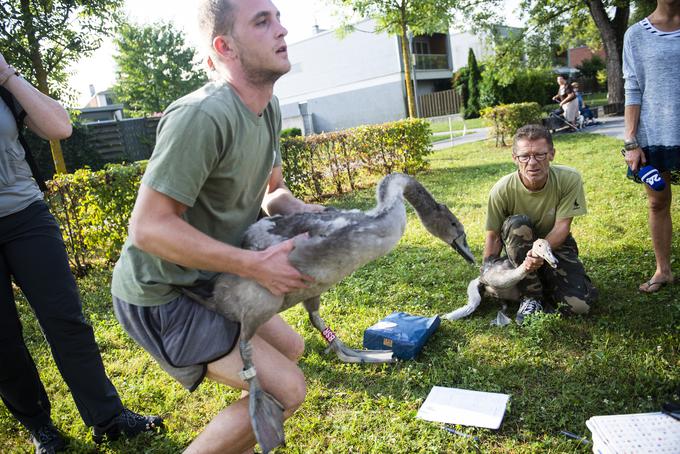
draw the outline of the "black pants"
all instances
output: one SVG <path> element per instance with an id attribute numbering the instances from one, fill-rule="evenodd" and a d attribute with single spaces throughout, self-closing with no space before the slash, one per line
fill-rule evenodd
<path id="1" fill-rule="evenodd" d="M 92 327 L 85 320 L 75 280 L 70 270 L 65 248 L 58 225 L 43 201 L 38 201 L 21 211 L 0 219 L 0 396 L 11 413 L 31 431 L 50 421 L 50 402 L 22 336 L 22 327 L 19 319 L 11 283 L 11 277 L 21 289 L 35 313 L 60 372 L 69 388 L 83 420 L 89 426 L 105 422 L 120 412 L 123 407 L 116 390 L 106 375 Z"/>

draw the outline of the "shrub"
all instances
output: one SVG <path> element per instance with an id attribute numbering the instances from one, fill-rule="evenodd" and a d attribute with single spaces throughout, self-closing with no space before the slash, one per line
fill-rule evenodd
<path id="1" fill-rule="evenodd" d="M 508 92 L 508 88 L 500 83 L 494 71 L 484 71 L 482 74 L 482 79 L 480 85 L 480 104 L 482 108 L 491 107 L 508 102 L 507 100 L 509 97 Z"/>
<path id="2" fill-rule="evenodd" d="M 431 152 L 429 121 L 417 119 L 356 128 L 344 131 L 306 137 L 290 137 L 281 140 L 283 168 L 289 188 L 302 199 L 311 199 L 355 189 L 362 179 L 397 171 L 412 173 L 426 168 L 425 156 Z M 139 161 L 129 165 L 109 164 L 102 170 L 79 169 L 72 174 L 57 174 L 48 184 L 47 202 L 60 225 L 73 270 L 78 275 L 83 275 L 94 262 L 115 263 L 125 240 L 130 216 L 147 161 Z"/>
<path id="3" fill-rule="evenodd" d="M 281 132 L 281 138 L 295 137 L 302 136 L 302 132 L 300 128 L 294 127 L 290 128 L 284 129 Z"/>
<path id="4" fill-rule="evenodd" d="M 594 56 L 590 59 L 583 60 L 580 65 L 575 66 L 580 72 L 583 77 L 590 78 L 595 78 L 598 71 L 606 68 L 606 65 L 602 58 L 597 55 L 592 55 Z"/>
<path id="5" fill-rule="evenodd" d="M 342 131 L 302 137 L 293 137 L 282 139 L 281 148 L 283 163 L 283 170 L 288 186 L 295 195 L 304 199 L 320 199 L 327 195 L 341 193 L 354 190 L 359 182 L 371 176 L 383 175 L 396 171 L 412 174 L 428 167 L 424 157 L 432 151 L 430 140 L 430 126 L 428 121 L 417 119 L 410 119 L 377 125 L 363 126 Z"/>
<path id="6" fill-rule="evenodd" d="M 551 70 L 527 69 L 519 71 L 511 75 L 508 82 L 500 82 L 498 74 L 492 71 L 484 71 L 480 88 L 480 101 L 482 107 L 491 107 L 502 104 L 533 102 L 543 105 L 549 104 L 557 88 L 555 80 L 555 75 Z"/>
<path id="7" fill-rule="evenodd" d="M 598 70 L 596 74 L 596 78 L 597 82 L 600 87 L 607 88 L 608 74 L 606 68 L 603 69 L 599 70 Z"/>
<path id="8" fill-rule="evenodd" d="M 458 94 L 461 96 L 461 100 L 463 108 L 464 109 L 467 104 L 469 97 L 469 71 L 467 67 L 462 67 L 453 75 L 452 80 L 452 87 L 457 90 Z"/>
<path id="9" fill-rule="evenodd" d="M 129 219 L 137 194 L 141 178 L 146 167 L 146 161 L 140 161 L 129 165 L 111 164 L 104 169 L 97 171 L 81 169 L 72 174 L 57 174 L 52 181 L 48 181 L 48 193 L 46 199 L 52 212 L 59 221 L 74 272 L 79 275 L 83 275 L 91 263 L 102 260 L 111 264 L 117 260 L 123 244 L 126 238 Z"/>
<path id="10" fill-rule="evenodd" d="M 501 105 L 494 107 L 487 107 L 482 110 L 482 117 L 491 121 L 493 125 L 494 132 L 496 139 L 496 147 L 500 143 L 502 146 L 506 146 L 505 137 L 513 137 L 518 128 L 527 124 L 539 124 L 543 114 L 540 106 L 536 103 L 524 103 Z"/>

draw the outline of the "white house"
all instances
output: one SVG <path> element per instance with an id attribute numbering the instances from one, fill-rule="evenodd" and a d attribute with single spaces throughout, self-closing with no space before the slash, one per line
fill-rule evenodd
<path id="1" fill-rule="evenodd" d="M 407 109 L 404 79 L 404 68 L 399 38 L 382 33 L 375 33 L 376 24 L 373 20 L 367 19 L 355 25 L 355 31 L 341 39 L 334 31 L 322 31 L 307 39 L 288 46 L 288 54 L 292 65 L 291 70 L 275 84 L 275 93 L 281 104 L 284 128 L 299 127 L 306 133 L 330 131 L 366 124 L 372 124 L 401 119 L 407 117 Z M 416 96 L 451 89 L 451 76 L 455 70 L 467 65 L 468 51 L 471 47 L 479 60 L 491 54 L 491 46 L 484 39 L 470 33 L 452 33 L 436 33 L 431 36 L 417 36 L 413 38 L 412 47 L 414 55 L 416 87 Z"/>

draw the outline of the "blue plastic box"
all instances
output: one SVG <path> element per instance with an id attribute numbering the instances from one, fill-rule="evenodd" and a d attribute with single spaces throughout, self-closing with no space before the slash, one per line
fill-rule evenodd
<path id="1" fill-rule="evenodd" d="M 416 316 L 401 312 L 394 312 L 374 325 L 366 329 L 364 333 L 363 344 L 364 348 L 375 350 L 393 350 L 395 357 L 401 359 L 413 359 L 420 351 L 428 339 L 436 330 L 439 326 L 441 321 L 438 315 L 430 318 L 420 316 Z"/>

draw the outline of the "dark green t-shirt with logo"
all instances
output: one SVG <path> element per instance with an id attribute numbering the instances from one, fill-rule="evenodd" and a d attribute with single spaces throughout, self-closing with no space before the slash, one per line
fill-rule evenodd
<path id="1" fill-rule="evenodd" d="M 159 124 L 156 145 L 142 180 L 143 184 L 189 207 L 183 217 L 190 225 L 213 238 L 240 247 L 245 230 L 257 220 L 261 205 L 273 167 L 282 165 L 279 145 L 281 118 L 278 100 L 274 97 L 260 117 L 250 111 L 226 82 L 210 82 L 200 89 L 176 101 L 169 106 Z M 138 249 L 127 239 L 114 270 L 112 284 L 112 294 L 133 305 L 154 306 L 166 303 L 179 296 L 173 286 L 191 286 L 199 280 L 211 278 L 216 273 L 183 267 Z"/>
<path id="2" fill-rule="evenodd" d="M 549 175 L 545 186 L 540 191 L 531 191 L 524 186 L 517 172 L 504 176 L 492 188 L 489 196 L 486 227 L 488 231 L 500 232 L 503 222 L 507 217 L 518 214 L 527 215 L 533 223 L 536 234 L 540 238 L 544 238 L 554 227 L 556 219 L 572 218 L 587 213 L 586 201 L 581 176 L 578 171 L 570 167 L 552 164 L 549 168 Z"/>

